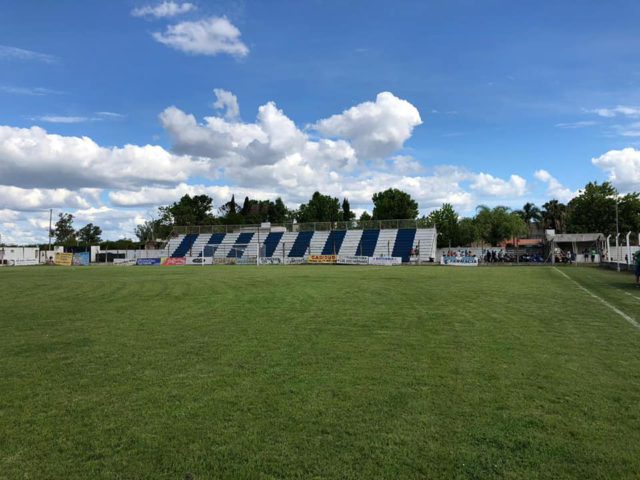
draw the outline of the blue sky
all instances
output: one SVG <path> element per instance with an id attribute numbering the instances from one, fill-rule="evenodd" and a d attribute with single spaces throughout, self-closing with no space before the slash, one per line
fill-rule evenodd
<path id="1" fill-rule="evenodd" d="M 150 2 L 0 1 L 0 234 L 9 241 L 26 242 L 45 239 L 46 209 L 76 213 L 78 227 L 90 220 L 102 226 L 107 237 L 131 236 L 134 227 L 160 205 L 177 199 L 182 193 L 209 193 L 218 205 L 229 195 L 281 196 L 293 207 L 317 190 L 348 198 L 358 209 L 369 209 L 371 192 L 390 187 L 404 188 L 417 198 L 424 213 L 447 201 L 469 215 L 478 203 L 520 206 L 527 201 L 542 203 L 553 196 L 565 201 L 589 180 L 612 180 L 621 191 L 640 190 L 640 3 L 629 1 L 434 1 L 412 2 L 338 1 L 286 1 Z"/>

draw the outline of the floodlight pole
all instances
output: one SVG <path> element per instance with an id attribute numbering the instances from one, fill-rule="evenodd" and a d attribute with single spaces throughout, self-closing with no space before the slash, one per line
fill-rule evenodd
<path id="1" fill-rule="evenodd" d="M 618 238 L 620 234 L 619 231 L 619 222 L 618 203 L 618 199 L 616 196 L 616 247 L 617 253 L 616 257 L 617 263 L 617 271 L 620 272 L 620 260 L 619 255 Z"/>

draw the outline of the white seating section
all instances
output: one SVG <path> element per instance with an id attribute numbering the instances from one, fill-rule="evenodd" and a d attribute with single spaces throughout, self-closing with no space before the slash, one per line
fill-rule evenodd
<path id="1" fill-rule="evenodd" d="M 395 246 L 396 256 L 403 256 L 406 262 L 410 252 L 405 252 L 405 245 L 400 241 L 397 229 L 381 229 L 375 245 L 373 256 L 388 256 L 393 254 Z M 188 247 L 186 255 L 191 256 L 198 256 L 202 254 L 205 247 L 211 239 L 211 233 L 197 235 L 194 241 L 194 234 L 184 242 L 186 235 L 180 235 L 170 240 L 167 247 L 169 254 L 173 255 L 177 250 L 184 251 L 186 243 L 192 244 Z M 427 262 L 436 255 L 436 229 L 416 229 L 412 248 L 419 248 L 419 262 Z M 347 230 L 337 254 L 344 256 L 351 256 L 359 254 L 363 230 Z M 287 258 L 298 236 L 298 232 L 285 232 L 270 256 Z M 313 233 L 309 245 L 308 254 L 321 255 L 331 237 L 329 231 L 318 231 Z M 226 258 L 232 250 L 242 233 L 227 233 L 214 253 L 214 258 Z M 259 245 L 263 244 L 269 233 L 261 230 L 260 235 L 254 234 L 248 242 L 241 247 L 245 255 L 255 257 Z M 403 230 L 403 238 L 409 237 L 408 243 L 414 232 Z M 248 237 L 245 232 L 242 238 Z M 331 241 L 332 245 L 335 245 L 335 241 Z M 397 241 L 401 242 L 396 245 Z"/>

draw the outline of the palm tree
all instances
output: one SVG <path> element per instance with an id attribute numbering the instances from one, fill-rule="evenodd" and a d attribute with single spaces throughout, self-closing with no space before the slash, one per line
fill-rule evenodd
<path id="1" fill-rule="evenodd" d="M 557 233 L 564 233 L 566 225 L 567 210 L 567 206 L 554 199 L 549 201 L 543 205 L 542 219 L 544 228 L 555 229 Z"/>
<path id="2" fill-rule="evenodd" d="M 542 219 L 542 213 L 540 209 L 534 204 L 530 202 L 526 202 L 522 209 L 513 212 L 520 216 L 525 223 L 527 227 L 529 235 L 531 235 L 531 223 L 539 223 Z"/>

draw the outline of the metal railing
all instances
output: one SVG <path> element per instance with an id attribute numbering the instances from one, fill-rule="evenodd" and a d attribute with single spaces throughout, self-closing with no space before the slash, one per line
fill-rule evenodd
<path id="1" fill-rule="evenodd" d="M 291 232 L 314 231 L 351 230 L 382 229 L 421 228 L 429 228 L 426 219 L 417 219 L 413 220 L 405 219 L 399 219 L 397 220 L 369 220 L 361 221 L 359 220 L 347 221 L 299 223 L 292 222 L 288 223 L 272 223 L 267 226 L 264 224 L 218 225 L 184 226 L 174 226 L 172 231 L 170 237 L 186 234 L 200 234 L 229 233 L 264 231 L 282 231 Z"/>

